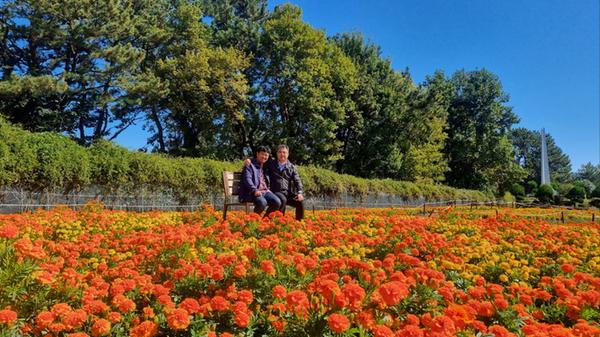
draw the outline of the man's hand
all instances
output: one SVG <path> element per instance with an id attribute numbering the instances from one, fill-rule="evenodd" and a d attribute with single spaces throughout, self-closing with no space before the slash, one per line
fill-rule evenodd
<path id="1" fill-rule="evenodd" d="M 304 198 L 302 194 L 298 194 L 295 198 L 295 200 L 299 201 L 303 201 L 304 199 Z"/>
<path id="2" fill-rule="evenodd" d="M 259 191 L 255 191 L 254 194 L 254 196 L 258 197 L 262 195 L 263 194 Z"/>
<path id="3" fill-rule="evenodd" d="M 251 165 L 251 160 L 248 158 L 244 160 L 243 165 L 246 166 L 246 167 Z"/>

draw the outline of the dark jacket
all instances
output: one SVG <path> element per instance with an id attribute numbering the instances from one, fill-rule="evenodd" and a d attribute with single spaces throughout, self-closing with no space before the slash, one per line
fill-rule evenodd
<path id="1" fill-rule="evenodd" d="M 268 168 L 267 170 L 270 177 L 270 190 L 275 193 L 281 192 L 287 195 L 292 195 L 303 194 L 303 187 L 297 168 L 291 163 L 287 161 L 282 171 L 279 168 L 279 163 L 276 159 L 271 159 L 265 164 Z"/>
<path id="2" fill-rule="evenodd" d="M 247 202 L 254 201 L 254 194 L 258 189 L 260 182 L 260 166 L 257 162 L 255 158 L 251 159 L 252 164 L 244 167 L 242 171 L 241 184 L 240 182 L 239 198 L 240 202 Z M 268 186 L 270 185 L 268 167 L 268 162 L 263 165 L 263 171 L 267 185 Z"/>

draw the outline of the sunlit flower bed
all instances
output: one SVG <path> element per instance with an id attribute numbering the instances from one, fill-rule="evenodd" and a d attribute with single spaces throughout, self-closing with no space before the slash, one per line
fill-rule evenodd
<path id="1" fill-rule="evenodd" d="M 66 209 L 0 216 L 0 336 L 379 336 L 600 336 L 600 225 L 591 222 L 558 224 L 519 216 L 520 210 L 500 210 L 497 216 L 474 217 L 465 209 L 445 208 L 429 217 L 408 216 L 406 210 L 346 210 L 318 212 L 302 222 L 278 215 L 269 220 L 234 212 L 225 223 L 219 213 L 209 209 L 192 213 L 162 212 L 134 213 L 107 210 L 93 204 L 78 212 Z"/>

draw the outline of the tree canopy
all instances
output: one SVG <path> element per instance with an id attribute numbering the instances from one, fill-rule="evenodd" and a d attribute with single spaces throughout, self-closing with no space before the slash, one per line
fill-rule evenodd
<path id="1" fill-rule="evenodd" d="M 390 178 L 502 192 L 526 179 L 539 181 L 539 138 L 535 131 L 511 128 L 519 121 L 498 76 L 484 69 L 458 71 L 448 76 L 440 69 L 420 83 L 414 83 L 409 70 L 395 71 L 390 59 L 384 58 L 380 47 L 358 33 L 343 33 L 331 36 L 304 21 L 299 7 L 287 3 L 269 11 L 266 0 L 108 0 L 104 1 L 72 0 L 67 7 L 59 0 L 6 0 L 0 6 L 0 113 L 9 120 L 31 131 L 51 131 L 66 134 L 86 147 L 102 139 L 114 139 L 133 124 L 143 125 L 148 134 L 146 150 L 175 155 L 230 160 L 246 157 L 258 146 L 285 143 L 290 146 L 290 159 L 297 164 L 318 166 L 367 178 Z M 548 136 L 551 176 L 559 182 L 570 178 L 570 160 Z"/>

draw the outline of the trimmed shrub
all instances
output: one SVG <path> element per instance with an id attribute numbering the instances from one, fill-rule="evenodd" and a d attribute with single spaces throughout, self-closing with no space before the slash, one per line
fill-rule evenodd
<path id="1" fill-rule="evenodd" d="M 517 183 L 516 183 L 511 186 L 510 193 L 519 201 L 523 200 L 525 196 L 525 188 L 521 185 Z"/>
<path id="2" fill-rule="evenodd" d="M 581 203 L 583 202 L 585 198 L 586 192 L 584 187 L 579 185 L 577 185 L 571 188 L 571 189 L 566 195 L 567 198 L 576 203 Z"/>
<path id="3" fill-rule="evenodd" d="M 593 198 L 600 198 L 600 186 L 597 187 L 592 191 L 591 196 Z"/>
<path id="4" fill-rule="evenodd" d="M 537 191 L 538 185 L 536 181 L 532 180 L 531 180 L 527 182 L 526 187 L 526 191 L 527 193 L 535 195 Z"/>
<path id="5" fill-rule="evenodd" d="M 553 200 L 553 197 L 554 191 L 551 185 L 547 184 L 542 184 L 544 185 L 540 185 L 536 194 L 536 196 L 540 202 L 549 202 Z"/>

